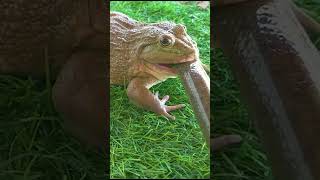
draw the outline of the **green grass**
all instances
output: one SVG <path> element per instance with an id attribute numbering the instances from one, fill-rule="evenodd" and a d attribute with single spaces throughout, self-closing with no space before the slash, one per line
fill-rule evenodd
<path id="1" fill-rule="evenodd" d="M 187 105 L 184 109 L 173 112 L 176 117 L 176 121 L 170 121 L 151 112 L 146 111 L 139 108 L 130 103 L 126 95 L 126 87 L 116 86 L 111 87 L 111 147 L 111 162 L 110 173 L 112 178 L 201 178 L 209 177 L 210 169 L 210 165 L 208 149 L 203 138 L 201 131 L 195 118 L 182 84 L 179 79 L 170 79 L 150 89 L 154 92 L 159 91 L 161 97 L 168 94 L 170 97 L 169 104 L 185 103 Z M 210 24 L 209 9 L 205 10 L 199 9 L 195 4 L 189 5 L 184 5 L 174 2 L 111 2 L 111 10 L 124 13 L 137 20 L 147 22 L 157 22 L 167 20 L 185 24 L 189 35 L 198 43 L 200 50 L 200 57 L 203 62 L 209 63 L 210 49 L 209 41 L 210 33 Z"/>
<path id="2" fill-rule="evenodd" d="M 269 161 L 267 159 L 264 151 L 258 138 L 252 122 L 249 118 L 247 109 L 240 99 L 239 85 L 230 69 L 230 65 L 228 61 L 221 51 L 217 50 L 216 54 L 214 54 L 214 61 L 211 61 L 213 77 L 211 78 L 212 88 L 214 93 L 212 106 L 214 107 L 213 111 L 213 115 L 215 118 L 214 126 L 212 131 L 218 134 L 240 134 L 244 139 L 243 144 L 237 148 L 230 148 L 216 154 L 214 158 L 215 170 L 212 174 L 212 179 L 219 180 L 269 180 L 273 179 Z M 320 4 L 314 0 L 299 0 L 298 5 L 302 6 L 311 11 L 313 17 L 320 21 Z M 320 48 L 320 35 L 311 35 L 312 39 L 316 46 Z"/>
<path id="3" fill-rule="evenodd" d="M 44 82 L 31 79 L 23 79 L 11 76 L 0 75 L 0 157 L 0 179 L 13 180 L 18 180 L 23 179 L 28 180 L 37 179 L 68 180 L 91 179 L 107 179 L 105 167 L 106 155 L 91 149 L 85 147 L 76 140 L 68 135 L 63 129 L 62 120 L 50 107 L 48 101 L 48 94 Z"/>

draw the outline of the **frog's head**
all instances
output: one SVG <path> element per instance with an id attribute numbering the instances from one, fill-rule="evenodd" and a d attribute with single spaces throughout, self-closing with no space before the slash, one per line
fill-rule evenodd
<path id="1" fill-rule="evenodd" d="M 139 56 L 138 59 L 144 61 L 146 64 L 151 65 L 159 70 L 164 71 L 172 71 L 172 66 L 175 64 L 191 61 L 198 60 L 198 50 L 197 45 L 186 32 L 186 27 L 181 24 L 176 24 L 168 22 L 164 22 L 162 23 L 152 24 L 147 26 L 145 30 L 147 38 L 141 39 L 142 41 L 139 52 Z"/>

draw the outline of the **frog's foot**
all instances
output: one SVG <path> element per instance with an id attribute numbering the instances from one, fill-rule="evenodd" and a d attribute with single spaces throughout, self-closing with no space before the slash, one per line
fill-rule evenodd
<path id="1" fill-rule="evenodd" d="M 213 151 L 217 151 L 227 146 L 232 145 L 236 145 L 240 144 L 242 140 L 241 136 L 237 135 L 222 135 L 224 136 L 219 136 L 221 137 L 214 138 L 210 140 L 211 142 L 211 150 Z"/>
<path id="2" fill-rule="evenodd" d="M 165 105 L 165 103 L 169 100 L 169 96 L 167 95 L 165 95 L 161 100 L 159 97 L 159 92 L 156 92 L 155 94 L 155 98 L 160 102 L 161 108 L 155 113 L 159 113 L 157 114 L 162 115 L 170 119 L 175 120 L 175 116 L 169 114 L 169 112 L 175 110 L 180 109 L 186 106 L 184 105 L 186 104 L 181 104 L 170 106 Z"/>

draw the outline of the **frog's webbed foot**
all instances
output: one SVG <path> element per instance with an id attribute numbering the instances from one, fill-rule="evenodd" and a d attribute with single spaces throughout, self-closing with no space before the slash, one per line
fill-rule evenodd
<path id="1" fill-rule="evenodd" d="M 162 115 L 167 118 L 175 120 L 175 117 L 169 114 L 170 111 L 176 110 L 181 108 L 185 106 L 184 104 L 180 104 L 171 106 L 166 105 L 166 103 L 169 99 L 168 95 L 164 96 L 161 100 L 159 97 L 159 93 L 157 91 L 154 95 L 149 89 L 151 84 L 155 84 L 158 80 L 155 78 L 151 76 L 147 77 L 138 77 L 131 80 L 128 86 L 127 91 L 128 97 L 132 103 L 133 103 L 138 106 L 149 110 L 154 112 L 159 115 Z"/>
<path id="2" fill-rule="evenodd" d="M 185 104 L 181 104 L 170 106 L 165 105 L 165 104 L 169 99 L 169 95 L 165 95 L 161 100 L 159 97 L 159 92 L 156 92 L 155 94 L 155 98 L 160 102 L 160 106 L 161 108 L 155 113 L 157 113 L 166 117 L 170 119 L 175 120 L 175 117 L 169 114 L 169 112 L 175 110 L 185 107 Z"/>
<path id="3" fill-rule="evenodd" d="M 213 151 L 217 151 L 227 146 L 233 145 L 237 145 L 241 143 L 242 139 L 241 136 L 237 135 L 225 135 L 215 138 L 211 138 L 211 150 Z"/>

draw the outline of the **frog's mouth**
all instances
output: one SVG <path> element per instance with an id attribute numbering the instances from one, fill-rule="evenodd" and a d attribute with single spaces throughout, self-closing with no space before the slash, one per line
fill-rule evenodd
<path id="1" fill-rule="evenodd" d="M 174 68 L 172 67 L 176 64 L 165 64 L 159 63 L 161 64 L 156 64 L 159 66 L 169 68 Z"/>
<path id="2" fill-rule="evenodd" d="M 169 63 L 152 63 L 148 62 L 148 64 L 152 65 L 153 67 L 154 68 L 162 72 L 171 74 L 176 75 L 177 75 L 178 71 L 176 67 L 180 64 L 186 63 L 185 62 Z"/>
<path id="3" fill-rule="evenodd" d="M 158 69 L 162 71 L 164 71 L 172 74 L 176 74 L 178 73 L 178 69 L 176 69 L 180 66 L 179 65 L 186 63 L 184 62 L 178 62 L 176 63 L 150 63 L 153 65 Z"/>
<path id="4" fill-rule="evenodd" d="M 177 70 L 173 67 L 178 64 L 170 64 L 156 63 L 158 64 L 153 64 L 158 68 L 163 71 L 169 72 L 170 73 L 177 74 Z"/>

